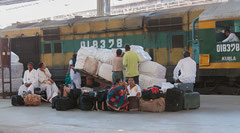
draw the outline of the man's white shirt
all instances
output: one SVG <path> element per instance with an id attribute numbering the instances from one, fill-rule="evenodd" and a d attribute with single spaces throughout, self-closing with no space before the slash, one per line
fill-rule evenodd
<path id="1" fill-rule="evenodd" d="M 187 57 L 185 58 L 180 60 L 174 70 L 173 77 L 176 81 L 178 79 L 183 83 L 195 83 L 196 73 L 196 62 L 192 59 L 190 58 L 192 57 Z M 180 77 L 179 75 L 179 71 L 181 72 Z"/>
<path id="2" fill-rule="evenodd" d="M 24 72 L 24 76 L 23 81 L 24 84 L 27 83 L 29 84 L 30 83 L 37 85 L 38 85 L 38 74 L 37 70 L 33 69 L 31 71 L 27 70 Z"/>
<path id="3" fill-rule="evenodd" d="M 221 42 L 239 42 L 239 38 L 237 37 L 235 33 L 230 33 L 230 35 L 224 40 Z"/>

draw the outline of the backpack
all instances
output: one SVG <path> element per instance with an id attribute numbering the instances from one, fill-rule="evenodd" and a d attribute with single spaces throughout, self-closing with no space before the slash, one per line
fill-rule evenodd
<path id="1" fill-rule="evenodd" d="M 24 99 L 19 95 L 15 95 L 11 97 L 11 104 L 14 106 L 20 106 L 24 105 Z"/>
<path id="2" fill-rule="evenodd" d="M 147 100 L 145 101 L 149 101 L 151 99 L 157 99 L 161 97 L 164 97 L 164 95 L 162 91 L 160 91 L 158 87 L 151 87 L 147 89 L 143 89 L 142 92 L 142 99 Z"/>

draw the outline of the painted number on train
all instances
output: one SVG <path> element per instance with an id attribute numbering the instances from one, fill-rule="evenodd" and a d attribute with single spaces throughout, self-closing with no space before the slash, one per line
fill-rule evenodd
<path id="1" fill-rule="evenodd" d="M 94 46 L 96 48 L 122 48 L 123 46 L 123 42 L 121 38 L 117 38 L 119 39 L 114 39 L 100 40 L 96 40 L 88 41 L 90 40 L 84 41 L 80 41 L 81 48 L 82 47 L 89 47 Z"/>
<path id="2" fill-rule="evenodd" d="M 218 44 L 216 47 L 216 51 L 219 52 L 239 52 L 240 50 L 240 44 L 238 43 L 234 44 Z"/>

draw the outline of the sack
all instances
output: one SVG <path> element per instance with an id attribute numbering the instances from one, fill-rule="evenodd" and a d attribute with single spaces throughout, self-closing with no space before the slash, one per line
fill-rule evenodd
<path id="1" fill-rule="evenodd" d="M 75 108 L 77 104 L 75 103 L 78 101 L 73 100 L 68 97 L 61 97 L 57 99 L 55 103 L 56 109 L 58 111 L 63 111 Z"/>
<path id="2" fill-rule="evenodd" d="M 95 105 L 96 100 L 95 96 L 96 98 L 96 93 L 94 92 L 86 92 L 82 94 L 80 98 L 79 105 L 80 103 L 79 108 L 82 110 L 92 110 L 94 109 L 94 105 Z"/>
<path id="3" fill-rule="evenodd" d="M 129 105 L 129 111 L 138 111 L 139 109 L 139 101 L 138 97 L 134 96 L 130 96 L 132 97 L 128 97 Z"/>
<path id="4" fill-rule="evenodd" d="M 41 104 L 41 96 L 40 95 L 32 94 L 27 94 L 29 95 L 25 95 L 24 98 L 24 102 L 26 106 L 37 106 Z"/>
<path id="5" fill-rule="evenodd" d="M 112 81 L 112 65 L 107 64 L 103 63 L 100 67 L 98 73 L 98 75 L 108 81 Z"/>
<path id="6" fill-rule="evenodd" d="M 197 92 L 193 92 L 189 93 L 185 93 L 184 96 L 184 109 L 188 110 L 189 109 L 198 109 L 200 106 L 200 94 Z"/>
<path id="7" fill-rule="evenodd" d="M 175 111 L 179 111 L 183 109 L 184 92 L 185 91 L 176 88 L 172 88 L 174 89 L 168 89 L 166 93 L 166 111 L 170 111 L 174 112 Z"/>
<path id="8" fill-rule="evenodd" d="M 11 104 L 14 106 L 20 106 L 24 105 L 24 99 L 19 95 L 15 95 L 11 97 Z"/>
<path id="9" fill-rule="evenodd" d="M 151 77 L 146 75 L 140 74 L 139 79 L 139 84 L 141 88 L 142 89 L 146 89 L 155 85 L 162 87 L 162 83 L 166 82 L 166 79 L 162 79 Z"/>
<path id="10" fill-rule="evenodd" d="M 83 69 L 87 72 L 92 75 L 96 75 L 97 74 L 98 66 L 98 61 L 95 59 L 91 57 L 87 57 L 85 61 Z"/>
<path id="11" fill-rule="evenodd" d="M 160 91 L 158 87 L 150 87 L 152 88 L 144 89 L 142 91 L 142 97 L 143 99 L 149 101 L 147 100 L 153 99 L 157 99 L 161 97 L 161 96 L 164 97 L 164 95 L 162 91 Z"/>
<path id="12" fill-rule="evenodd" d="M 146 101 L 142 99 L 140 99 L 139 103 L 139 107 L 140 111 L 155 112 L 161 112 L 165 111 L 165 99 L 163 98 L 157 98 L 159 99 L 149 100 L 151 101 Z"/>
<path id="13" fill-rule="evenodd" d="M 149 76 L 153 78 L 164 79 L 166 74 L 166 68 L 160 64 L 156 62 L 150 61 L 145 61 L 147 62 L 140 63 L 139 68 L 139 73 L 145 75 Z"/>

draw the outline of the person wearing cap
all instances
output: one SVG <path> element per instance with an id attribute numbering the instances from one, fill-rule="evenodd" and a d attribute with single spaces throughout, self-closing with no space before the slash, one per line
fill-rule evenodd
<path id="1" fill-rule="evenodd" d="M 25 71 L 24 74 L 23 82 L 24 84 L 20 86 L 19 90 L 18 91 L 18 95 L 21 95 L 23 98 L 24 93 L 27 94 L 34 94 L 34 89 L 37 88 L 38 88 L 38 74 L 37 70 L 36 70 L 32 67 L 34 66 L 32 62 L 29 62 L 27 66 L 28 68 L 29 69 Z"/>
<path id="2" fill-rule="evenodd" d="M 183 54 L 184 58 L 180 60 L 175 68 L 173 73 L 173 77 L 176 83 L 195 83 L 196 73 L 196 62 L 190 57 L 190 53 L 189 51 L 185 51 Z"/>
<path id="3" fill-rule="evenodd" d="M 228 29 L 225 30 L 225 36 L 226 34 L 227 38 L 221 42 L 239 42 L 239 38 L 237 37 L 235 33 L 230 33 L 232 32 Z"/>

